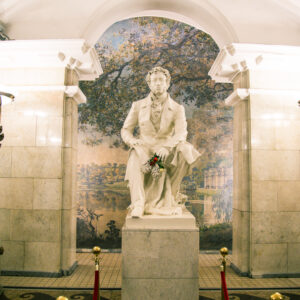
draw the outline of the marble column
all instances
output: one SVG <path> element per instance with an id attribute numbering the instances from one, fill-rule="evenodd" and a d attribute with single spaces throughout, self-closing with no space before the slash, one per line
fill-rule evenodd
<path id="1" fill-rule="evenodd" d="M 234 105 L 234 153 L 233 238 L 233 267 L 242 274 L 254 277 L 287 276 L 300 275 L 300 213 L 300 110 L 296 102 L 300 99 L 300 47 L 286 46 L 240 44 L 232 44 L 221 51 L 210 71 L 211 77 L 218 82 L 230 82 L 234 84 L 234 92 L 226 99 L 227 105 Z"/>
<path id="2" fill-rule="evenodd" d="M 6 41 L 0 43 L 0 90 L 16 95 L 14 103 L 2 107 L 2 123 L 5 136 L 0 153 L 0 219 L 1 223 L 0 238 L 5 249 L 2 259 L 2 274 L 14 274 L 46 276 L 59 276 L 70 273 L 76 265 L 76 184 L 78 103 L 87 101 L 78 86 L 79 80 L 93 80 L 102 72 L 94 49 L 87 46 L 83 40 L 40 40 L 38 41 Z"/>

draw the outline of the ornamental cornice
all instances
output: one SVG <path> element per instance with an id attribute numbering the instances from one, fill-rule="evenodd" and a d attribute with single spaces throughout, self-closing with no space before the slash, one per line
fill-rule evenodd
<path id="1" fill-rule="evenodd" d="M 72 98 L 78 103 L 76 104 L 86 103 L 86 97 L 78 86 L 74 86 L 54 85 L 44 86 L 40 85 L 32 86 L 5 86 L 1 85 L 0 90 L 2 90 L 8 93 L 10 93 L 17 97 L 19 93 L 26 92 L 31 92 L 42 91 L 40 92 L 46 91 L 44 92 L 52 91 L 63 92 L 66 96 L 67 97 Z"/>
<path id="2" fill-rule="evenodd" d="M 290 100 L 295 102 L 296 103 L 300 96 L 300 90 L 285 90 L 265 89 L 257 89 L 237 88 L 233 93 L 228 96 L 225 100 L 226 105 L 233 106 L 240 102 L 244 100 L 248 100 L 250 95 L 263 95 L 282 96 L 289 96 Z"/>
<path id="3" fill-rule="evenodd" d="M 66 40 L 18 40 L 2 41 L 0 44 L 0 68 L 36 68 L 59 67 L 64 67 L 75 70 L 80 80 L 94 80 L 100 76 L 103 72 L 95 49 L 91 47 L 82 39 L 70 39 Z"/>
<path id="4" fill-rule="evenodd" d="M 223 48 L 218 55 L 208 74 L 217 82 L 221 82 L 232 83 L 237 74 L 244 71 L 254 69 L 284 71 L 288 70 L 291 71 L 299 71 L 300 67 L 300 47 L 293 46 L 273 45 L 249 44 L 239 44 L 235 43 Z"/>

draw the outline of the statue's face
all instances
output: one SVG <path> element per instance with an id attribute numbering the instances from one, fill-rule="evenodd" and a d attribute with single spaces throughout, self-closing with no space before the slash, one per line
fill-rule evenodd
<path id="1" fill-rule="evenodd" d="M 166 76 L 162 73 L 161 72 L 157 72 L 152 74 L 151 73 L 149 87 L 153 94 L 157 95 L 157 96 L 161 95 L 166 92 L 169 86 L 167 80 Z"/>

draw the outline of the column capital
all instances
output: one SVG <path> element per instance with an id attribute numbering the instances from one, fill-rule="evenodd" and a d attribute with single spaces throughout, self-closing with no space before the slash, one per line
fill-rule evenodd
<path id="1" fill-rule="evenodd" d="M 72 39 L 60 40 L 55 39 L 51 40 L 16 40 L 2 41 L 0 44 L 0 69 L 29 68 L 65 67 L 75 71 L 77 74 L 79 80 L 94 80 L 100 76 L 103 72 L 95 49 L 91 47 L 82 39 Z"/>
<path id="2" fill-rule="evenodd" d="M 247 70 L 257 69 L 264 70 L 275 70 L 279 71 L 283 70 L 296 71 L 300 71 L 300 47 L 294 46 L 273 45 L 253 44 L 245 44 L 233 43 L 232 45 L 226 46 L 221 50 L 216 59 L 209 72 L 209 75 L 217 82 L 232 83 L 235 77 L 240 73 Z"/>

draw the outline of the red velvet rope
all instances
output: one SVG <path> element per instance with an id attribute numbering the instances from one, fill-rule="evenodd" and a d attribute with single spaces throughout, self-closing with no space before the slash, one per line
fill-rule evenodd
<path id="1" fill-rule="evenodd" d="M 94 291 L 93 296 L 93 300 L 99 300 L 99 270 L 96 270 L 95 273 Z"/>
<path id="2" fill-rule="evenodd" d="M 225 300 L 229 300 L 228 292 L 226 284 L 225 273 L 224 271 L 221 271 L 221 276 L 222 288 L 224 296 L 224 298 Z"/>

